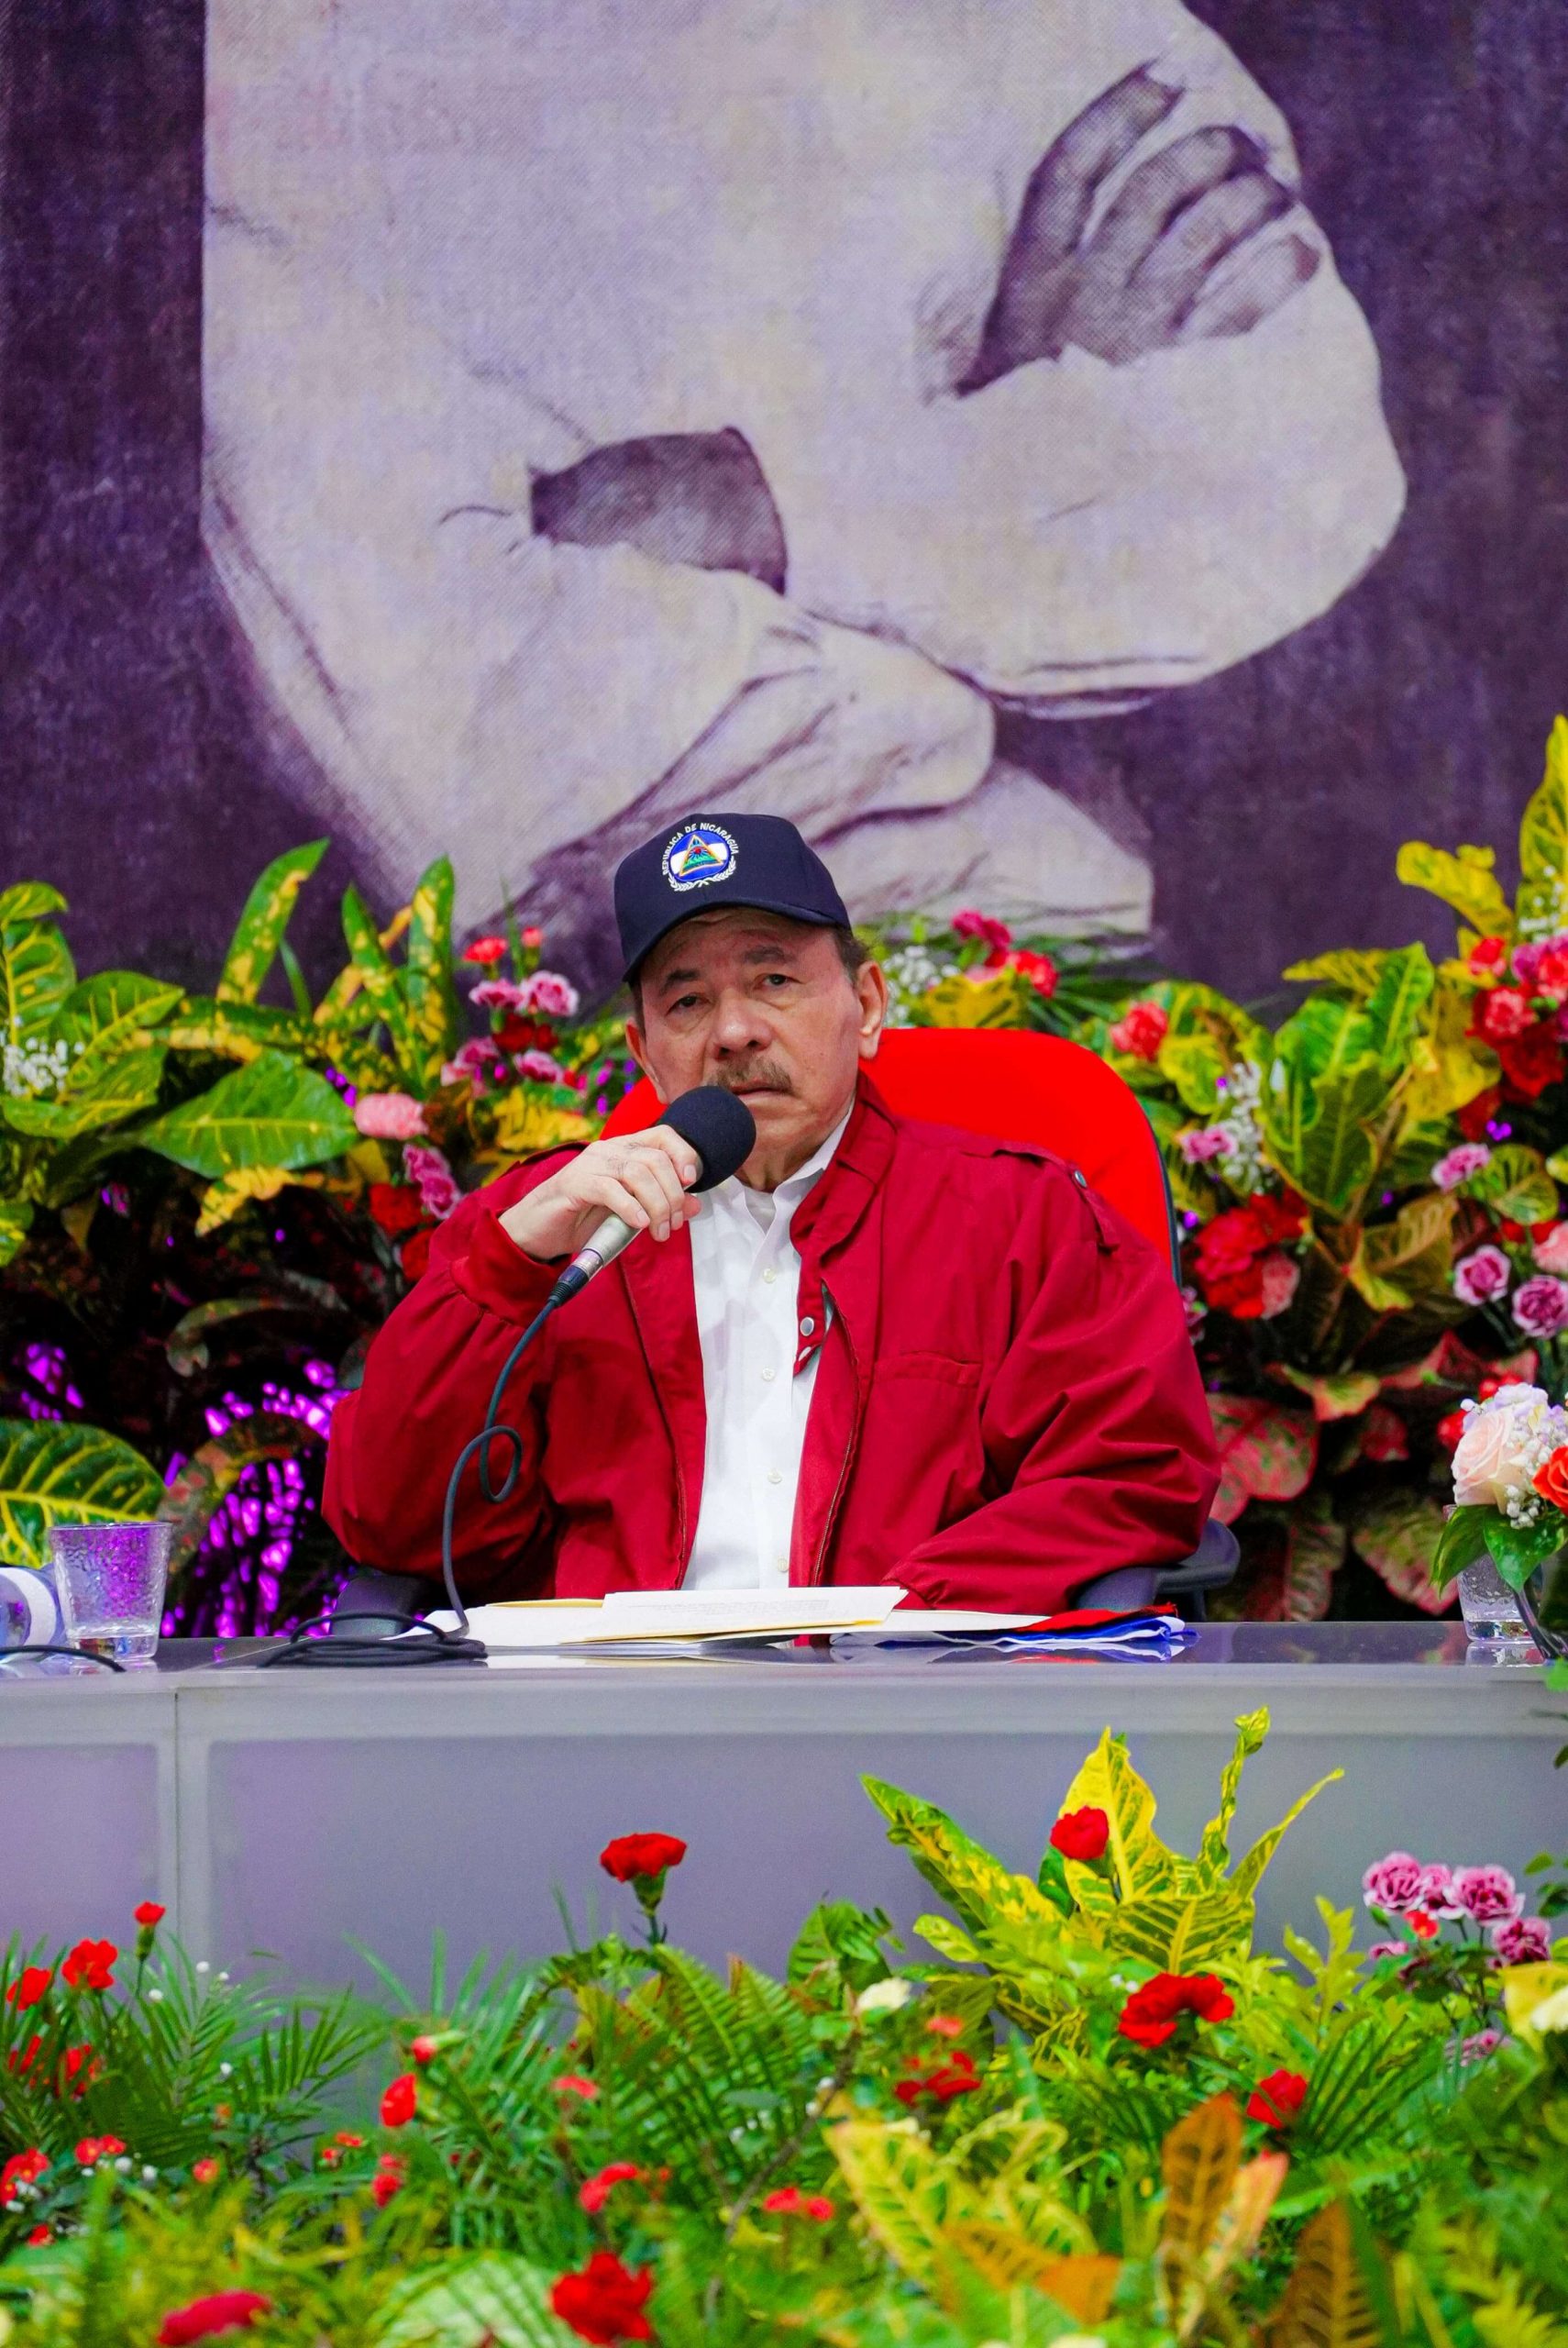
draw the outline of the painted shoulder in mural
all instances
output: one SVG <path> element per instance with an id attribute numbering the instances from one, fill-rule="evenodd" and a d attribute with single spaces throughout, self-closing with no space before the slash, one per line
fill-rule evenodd
<path id="1" fill-rule="evenodd" d="M 1288 127 L 1222 42 L 1171 0 L 214 0 L 209 39 L 204 359 L 206 543 L 264 698 L 287 725 L 309 809 L 397 880 L 449 848 L 467 919 L 484 920 L 510 894 L 565 941 L 624 846 L 698 808 L 784 813 L 827 849 L 855 914 L 980 902 L 1020 923 L 1064 931 L 1147 927 L 1149 870 L 1078 805 L 996 752 L 998 712 L 1106 719 L 1242 661 L 1331 608 L 1390 539 L 1405 498 L 1368 329 L 1301 194 Z"/>

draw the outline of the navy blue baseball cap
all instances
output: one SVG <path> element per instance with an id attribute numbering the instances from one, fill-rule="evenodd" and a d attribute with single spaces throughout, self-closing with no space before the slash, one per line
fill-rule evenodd
<path id="1" fill-rule="evenodd" d="M 646 954 L 668 932 L 696 914 L 728 905 L 767 910 L 792 919 L 825 926 L 849 926 L 849 916 L 827 868 L 789 820 L 763 814 L 692 815 L 629 853 L 615 869 L 613 892 L 624 975 L 629 980 Z"/>

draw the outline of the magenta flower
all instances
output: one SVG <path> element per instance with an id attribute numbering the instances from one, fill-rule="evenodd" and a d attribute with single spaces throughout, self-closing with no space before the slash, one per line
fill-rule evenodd
<path id="1" fill-rule="evenodd" d="M 1505 1868 L 1494 1865 L 1458 1869 L 1452 1877 L 1452 1897 L 1463 1912 L 1479 1924 L 1496 1924 L 1518 1917 L 1523 1906 L 1522 1897 L 1517 1892 L 1514 1877 Z"/>
<path id="2" fill-rule="evenodd" d="M 537 1048 L 531 1048 L 519 1055 L 514 1065 L 523 1076 L 545 1083 L 560 1084 L 568 1081 L 566 1073 L 558 1061 L 548 1053 Z"/>
<path id="3" fill-rule="evenodd" d="M 411 1145 L 404 1150 L 404 1170 L 416 1183 L 425 1214 L 443 1221 L 458 1203 L 460 1193 L 447 1161 L 442 1152 L 436 1148 Z"/>
<path id="4" fill-rule="evenodd" d="M 1178 1136 L 1178 1145 L 1184 1160 L 1190 1165 L 1206 1163 L 1224 1154 L 1228 1146 L 1228 1136 L 1220 1127 L 1212 1127 L 1185 1132 Z"/>
<path id="5" fill-rule="evenodd" d="M 1543 1918 L 1519 1916 L 1491 1926 L 1492 1944 L 1498 1956 L 1508 1966 L 1547 1962 L 1551 1953 L 1551 1928 Z"/>
<path id="6" fill-rule="evenodd" d="M 968 908 L 955 912 L 951 923 L 952 933 L 957 937 L 979 939 L 994 949 L 1004 950 L 1011 945 L 1011 931 L 1006 924 L 975 908 Z"/>
<path id="7" fill-rule="evenodd" d="M 359 1093 L 352 1112 L 357 1131 L 369 1138 L 407 1142 L 424 1135 L 425 1130 L 421 1104 L 410 1095 L 401 1091 Z"/>
<path id="8" fill-rule="evenodd" d="M 578 991 L 561 974 L 539 969 L 526 984 L 526 1002 L 518 1006 L 549 1018 L 569 1018 L 577 1013 L 580 1000 Z"/>
<path id="9" fill-rule="evenodd" d="M 1463 1143 L 1452 1149 L 1431 1168 L 1431 1180 L 1438 1189 L 1446 1191 L 1453 1189 L 1489 1164 L 1492 1153 L 1486 1145 L 1480 1143 Z"/>
<path id="10" fill-rule="evenodd" d="M 1540 1273 L 1522 1282 L 1512 1301 L 1512 1316 L 1518 1327 L 1535 1336 L 1553 1336 L 1568 1325 L 1568 1282 L 1547 1273 Z"/>
<path id="11" fill-rule="evenodd" d="M 1460 2051 L 1461 2063 L 1467 2065 L 1490 2055 L 1503 2042 L 1503 2033 L 1495 2029 L 1487 2029 L 1463 2039 Z"/>
<path id="12" fill-rule="evenodd" d="M 1293 1300 L 1300 1281 L 1300 1268 L 1297 1263 L 1282 1250 L 1275 1249 L 1263 1257 L 1259 1268 L 1260 1318 L 1265 1320 L 1283 1314 Z"/>
<path id="13" fill-rule="evenodd" d="M 1415 1904 L 1429 1914 L 1437 1918 L 1456 1919 L 1465 1912 L 1455 1901 L 1452 1870 L 1442 1864 L 1432 1864 L 1423 1867 L 1421 1882 Z"/>
<path id="14" fill-rule="evenodd" d="M 470 999 L 477 1004 L 487 1008 L 497 1007 L 516 1010 L 526 1008 L 530 1000 L 528 985 L 505 979 L 487 979 L 469 990 Z"/>
<path id="15" fill-rule="evenodd" d="M 454 1058 L 442 1066 L 442 1081 L 450 1085 L 468 1079 L 477 1094 L 482 1093 L 487 1080 L 499 1081 L 502 1067 L 500 1047 L 489 1036 L 465 1041 Z"/>
<path id="16" fill-rule="evenodd" d="M 1419 1904 L 1425 1870 L 1413 1855 L 1397 1850 L 1367 1868 L 1363 1878 L 1364 1905 L 1388 1912 L 1403 1912 Z"/>
<path id="17" fill-rule="evenodd" d="M 1372 1944 L 1367 1951 L 1368 1961 L 1375 1962 L 1390 1958 L 1406 1958 L 1409 1954 L 1409 1944 L 1402 1941 L 1383 1941 Z"/>
<path id="18" fill-rule="evenodd" d="M 1482 1305 L 1506 1293 L 1511 1275 L 1509 1260 L 1500 1248 L 1488 1243 L 1476 1249 L 1455 1267 L 1452 1278 L 1452 1292 L 1469 1305 Z"/>

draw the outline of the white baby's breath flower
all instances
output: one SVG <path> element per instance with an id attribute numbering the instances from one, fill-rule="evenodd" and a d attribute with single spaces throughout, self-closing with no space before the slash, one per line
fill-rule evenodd
<path id="1" fill-rule="evenodd" d="M 856 1998 L 856 2010 L 861 2014 L 898 2010 L 907 2004 L 915 1993 L 913 1984 L 906 1980 L 890 1977 L 872 1984 Z"/>

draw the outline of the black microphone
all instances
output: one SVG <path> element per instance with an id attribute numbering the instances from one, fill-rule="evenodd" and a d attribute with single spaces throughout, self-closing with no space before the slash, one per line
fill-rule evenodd
<path id="1" fill-rule="evenodd" d="M 690 1146 L 698 1162 L 698 1177 L 688 1188 L 696 1194 L 709 1191 L 734 1174 L 751 1154 L 756 1136 L 755 1118 L 744 1101 L 720 1085 L 706 1085 L 688 1091 L 664 1110 L 658 1122 L 678 1133 Z M 608 1214 L 556 1282 L 548 1299 L 551 1307 L 569 1301 L 637 1236 L 637 1228 L 615 1214 Z"/>

